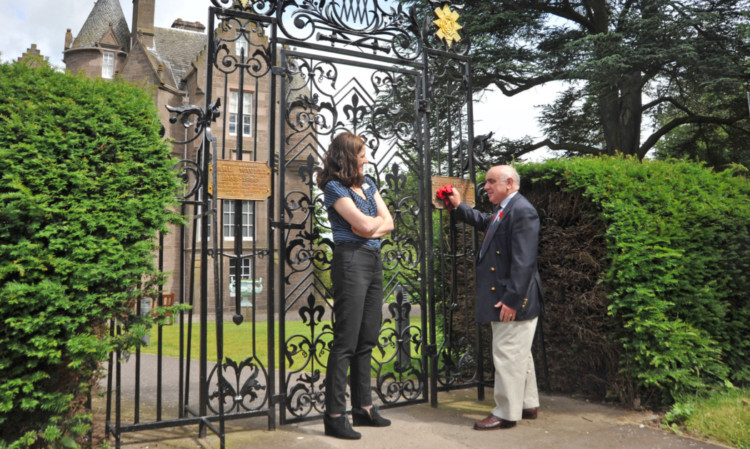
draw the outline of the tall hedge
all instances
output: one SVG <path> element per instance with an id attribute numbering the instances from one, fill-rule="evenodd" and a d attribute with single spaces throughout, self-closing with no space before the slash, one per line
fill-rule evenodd
<path id="1" fill-rule="evenodd" d="M 553 355 L 550 365 L 560 365 L 563 373 L 583 360 L 606 371 L 609 363 L 617 373 L 604 373 L 606 394 L 634 404 L 664 405 L 680 394 L 704 390 L 728 381 L 740 385 L 750 385 L 750 255 L 750 181 L 729 171 L 718 173 L 689 161 L 640 161 L 629 158 L 607 157 L 552 160 L 518 167 L 523 179 L 522 191 L 533 198 L 543 218 L 542 240 L 549 247 L 539 252 L 555 253 L 556 261 L 546 264 L 543 275 L 550 313 L 544 319 L 548 347 Z M 543 234 L 576 235 L 581 239 L 578 249 L 555 248 L 555 239 L 545 239 Z M 585 291 L 578 291 L 574 284 L 587 276 L 580 269 L 570 269 L 573 279 L 558 275 L 563 267 L 584 266 L 597 279 L 584 279 Z M 576 373 L 577 382 L 586 382 L 586 377 Z M 575 385 L 572 389 L 585 390 L 586 385 Z M 565 300 L 573 305 L 560 307 Z M 543 199 L 554 195 L 554 202 Z M 583 223 L 590 231 L 580 229 Z"/>
<path id="2" fill-rule="evenodd" d="M 143 295 L 142 289 L 160 278 L 154 267 L 154 238 L 174 216 L 170 211 L 176 187 L 169 147 L 160 137 L 161 124 L 151 96 L 135 86 L 67 75 L 48 68 L 32 69 L 16 64 L 0 65 L 0 280 L 0 447 L 73 447 L 89 429 L 90 419 L 83 404 L 98 367 L 117 342 L 108 339 L 107 322 L 112 316 L 127 317 L 135 300 Z"/>

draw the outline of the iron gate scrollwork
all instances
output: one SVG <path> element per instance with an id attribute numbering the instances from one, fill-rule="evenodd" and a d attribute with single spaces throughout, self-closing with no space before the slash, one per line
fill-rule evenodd
<path id="1" fill-rule="evenodd" d="M 115 435 L 140 429 L 199 423 L 201 437 L 209 428 L 218 434 L 224 447 L 224 421 L 233 418 L 267 417 L 269 429 L 282 424 L 318 418 L 325 412 L 324 380 L 332 333 L 332 293 L 330 279 L 333 244 L 322 194 L 314 182 L 331 138 L 345 129 L 365 137 L 371 174 L 394 218 L 394 231 L 382 239 L 381 252 L 384 269 L 384 317 L 371 365 L 376 402 L 384 407 L 429 401 L 436 405 L 439 389 L 482 386 L 478 332 L 460 310 L 469 302 L 460 300 L 457 266 L 470 267 L 477 234 L 462 233 L 464 247 L 457 244 L 455 225 L 444 212 L 433 211 L 430 177 L 440 174 L 476 180 L 471 108 L 471 73 L 467 40 L 457 35 L 456 8 L 448 2 L 430 0 L 408 7 L 398 2 L 376 0 L 210 0 L 207 47 L 197 61 L 205 62 L 205 86 L 187 86 L 189 92 L 204 95 L 205 106 L 170 106 L 175 121 L 196 134 L 173 144 L 184 145 L 187 156 L 177 165 L 186 186 L 181 208 L 188 224 L 180 229 L 179 296 L 179 302 L 195 306 L 196 312 L 180 316 L 179 396 L 177 418 L 120 426 L 119 405 Z M 268 166 L 268 199 L 223 198 L 217 176 L 220 161 L 259 162 Z M 225 354 L 225 326 L 235 326 L 247 350 L 242 354 Z M 198 319 L 198 360 L 191 352 L 193 319 Z M 209 356 L 209 334 L 217 344 Z M 460 326 L 461 338 L 453 335 Z"/>
<path id="2" fill-rule="evenodd" d="M 444 275 L 432 262 L 449 258 L 451 266 L 457 264 L 456 246 L 433 248 L 430 176 L 436 174 L 473 178 L 474 164 L 454 163 L 453 159 L 464 161 L 472 150 L 470 63 L 467 55 L 468 43 L 457 44 L 458 36 L 452 32 L 447 44 L 435 38 L 431 14 L 419 18 L 417 10 L 370 1 L 303 2 L 301 6 L 283 1 L 279 6 L 280 43 L 288 45 L 280 51 L 281 79 L 280 178 L 299 176 L 306 188 L 295 191 L 279 191 L 282 233 L 278 246 L 287 250 L 285 273 L 279 294 L 283 301 L 280 312 L 281 390 L 286 399 L 280 422 L 295 422 L 324 413 L 323 381 L 327 352 L 333 333 L 328 317 L 332 309 L 330 285 L 326 283 L 333 245 L 326 222 L 322 196 L 312 180 L 332 136 L 344 129 L 365 136 L 373 175 L 394 218 L 395 230 L 383 240 L 385 318 L 373 359 L 374 392 L 382 406 L 427 401 L 427 391 L 432 391 L 432 403 L 437 404 L 437 389 L 482 386 L 477 338 L 452 338 L 452 305 L 447 307 L 439 301 L 443 292 L 435 289 L 435 277 Z M 287 325 L 298 315 L 304 317 L 305 331 L 287 336 Z M 439 148 L 449 148 L 448 156 L 430 148 L 430 131 L 437 128 Z M 435 320 L 439 311 L 443 321 L 440 331 L 445 336 L 438 345 Z M 440 16 L 451 12 L 445 2 L 430 2 L 441 7 Z M 447 297 L 455 304 L 457 287 L 454 282 Z M 303 166 L 294 161 L 306 154 Z M 439 131 L 447 123 L 447 136 Z M 437 110 L 444 116 L 430 117 Z M 461 326 L 474 326 L 464 319 Z M 469 250 L 463 262 L 472 258 Z"/>
<path id="3" fill-rule="evenodd" d="M 395 231 L 382 241 L 382 258 L 384 266 L 384 299 L 388 304 L 386 319 L 372 360 L 377 399 L 385 405 L 423 400 L 426 389 L 426 356 L 423 352 L 422 329 L 427 329 L 424 318 L 414 325 L 409 323 L 410 301 L 426 311 L 425 290 L 419 279 L 425 278 L 424 248 L 416 236 L 420 234 L 419 216 L 423 207 L 424 193 L 418 189 L 407 189 L 408 173 L 422 174 L 417 112 L 390 103 L 391 98 L 411 98 L 408 104 L 413 105 L 420 92 L 421 73 L 409 67 L 399 68 L 374 65 L 370 59 L 362 61 L 358 55 L 348 54 L 349 59 L 299 49 L 281 51 L 282 83 L 282 135 L 280 177 L 298 177 L 305 182 L 305 189 L 279 192 L 282 223 L 295 223 L 280 238 L 280 247 L 286 247 L 286 274 L 279 293 L 283 300 L 280 316 L 280 349 L 286 363 L 281 366 L 281 388 L 286 400 L 281 422 L 286 423 L 317 416 L 324 412 L 324 370 L 332 334 L 331 324 L 332 292 L 328 280 L 333 246 L 323 204 L 323 199 L 313 180 L 331 137 L 345 129 L 364 136 L 373 166 L 370 171 L 394 217 Z M 305 318 L 306 332 L 288 335 L 287 329 L 297 315 Z M 294 163 L 300 154 L 307 154 L 304 165 Z M 413 175 L 411 183 L 421 178 Z M 371 44 L 380 48 L 385 44 Z"/>

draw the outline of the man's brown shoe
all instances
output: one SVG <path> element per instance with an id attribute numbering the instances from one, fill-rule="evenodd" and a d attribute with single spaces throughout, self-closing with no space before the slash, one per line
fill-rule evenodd
<path id="1" fill-rule="evenodd" d="M 491 413 L 488 417 L 482 420 L 475 423 L 474 428 L 476 430 L 484 430 L 505 429 L 514 427 L 517 423 L 514 421 L 507 421 L 500 418 L 492 414 Z"/>
<path id="2" fill-rule="evenodd" d="M 526 419 L 531 420 L 537 419 L 538 413 L 538 408 L 534 407 L 536 408 L 523 409 L 522 412 L 522 419 Z"/>

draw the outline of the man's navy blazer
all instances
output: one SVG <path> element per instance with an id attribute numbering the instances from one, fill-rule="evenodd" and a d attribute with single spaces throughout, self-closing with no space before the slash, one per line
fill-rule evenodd
<path id="1" fill-rule="evenodd" d="M 538 271 L 537 259 L 540 224 L 538 213 L 531 203 L 518 192 L 502 210 L 502 217 L 493 224 L 493 214 L 484 214 L 461 202 L 455 212 L 457 219 L 488 233 L 477 253 L 476 268 L 476 322 L 499 321 L 500 308 L 493 307 L 499 301 L 516 310 L 515 321 L 530 320 L 540 315 L 543 305 L 543 295 L 541 281 Z"/>

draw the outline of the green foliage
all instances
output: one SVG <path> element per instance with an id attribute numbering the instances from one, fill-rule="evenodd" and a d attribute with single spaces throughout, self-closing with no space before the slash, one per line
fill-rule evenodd
<path id="1" fill-rule="evenodd" d="M 663 138 L 656 146 L 655 157 L 662 159 L 688 157 L 694 160 L 703 161 L 709 166 L 719 169 L 725 169 L 734 164 L 742 164 L 746 173 L 750 164 L 750 147 L 746 144 L 750 136 L 750 120 L 746 119 L 732 125 L 718 124 L 697 124 L 685 125 L 680 127 Z M 733 101 L 734 113 L 738 115 L 747 115 L 748 104 L 744 101 Z M 672 117 L 665 115 L 661 119 L 664 123 Z"/>
<path id="2" fill-rule="evenodd" d="M 166 231 L 166 222 L 176 217 L 169 210 L 177 183 L 171 168 L 170 149 L 159 136 L 161 126 L 150 94 L 130 85 L 74 77 L 45 68 L 31 69 L 19 64 L 0 64 L 0 162 L 2 169 L 0 180 L 0 328 L 0 447 L 71 447 L 90 428 L 90 418 L 82 408 L 99 365 L 118 342 L 108 338 L 107 321 L 115 316 L 128 321 L 133 302 L 144 294 L 144 289 L 161 279 L 152 262 L 156 231 Z M 134 341 L 126 334 L 123 341 Z"/>
<path id="3" fill-rule="evenodd" d="M 747 141 L 748 119 L 746 103 L 746 86 L 750 79 L 747 64 L 749 55 L 747 1 L 699 0 L 684 2 L 657 0 L 642 2 L 595 0 L 572 2 L 553 0 L 464 0 L 460 13 L 461 35 L 471 40 L 472 88 L 475 92 L 494 87 L 510 97 L 552 82 L 560 87 L 558 96 L 544 101 L 540 121 L 545 130 L 544 139 L 499 140 L 499 151 L 493 151 L 496 160 L 510 160 L 541 147 L 563 151 L 569 155 L 626 153 L 643 158 L 661 138 L 679 130 L 687 140 L 705 140 L 697 134 L 718 128 L 734 136 L 726 140 L 738 143 Z M 430 4 L 413 0 L 398 1 L 431 10 Z M 741 155 L 733 151 L 726 156 Z"/>
<path id="4" fill-rule="evenodd" d="M 678 434 L 691 433 L 740 449 L 750 449 L 750 390 L 734 388 L 731 384 L 723 388 L 712 390 L 704 394 L 683 396 L 677 401 L 665 415 L 662 421 L 661 426 Z"/>
<path id="5" fill-rule="evenodd" d="M 605 157 L 556 160 L 519 167 L 523 177 L 556 181 L 562 190 L 579 190 L 599 207 L 607 227 L 608 265 L 600 280 L 609 292 L 609 316 L 614 322 L 612 338 L 621 345 L 620 371 L 623 381 L 616 394 L 632 403 L 639 400 L 649 404 L 670 404 L 677 396 L 703 390 L 726 380 L 746 386 L 750 381 L 750 343 L 745 337 L 750 330 L 750 184 L 746 178 L 733 176 L 731 172 L 716 173 L 699 164 L 683 161 L 638 161 L 631 158 Z"/>

